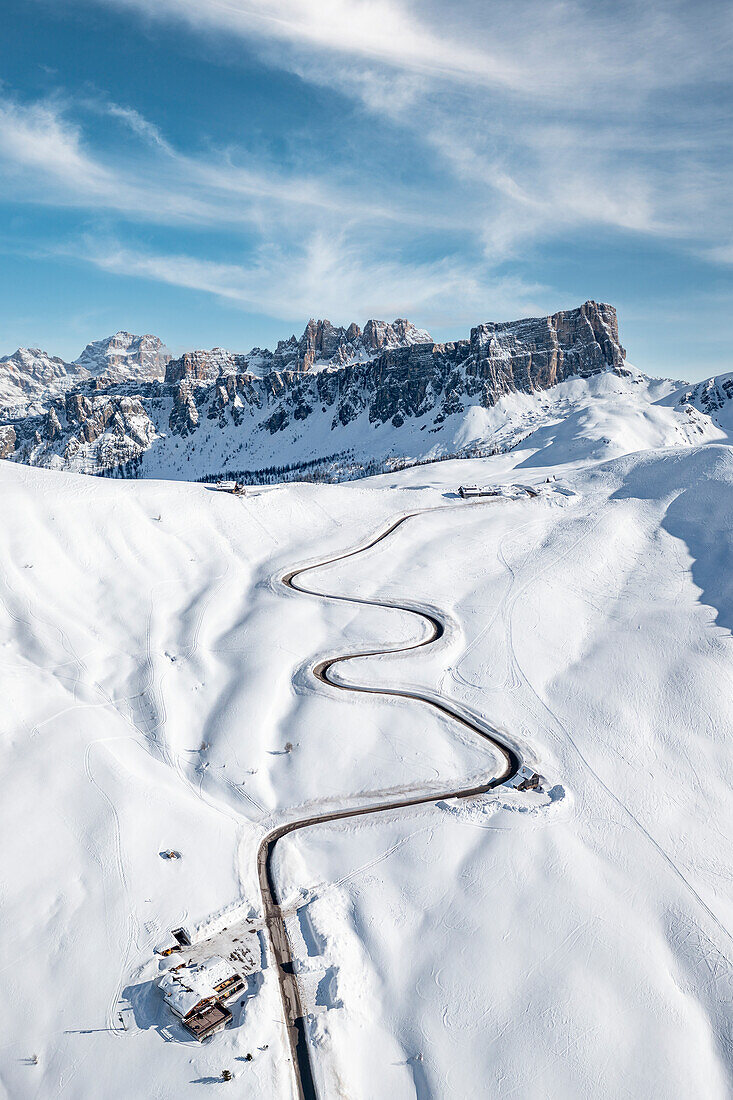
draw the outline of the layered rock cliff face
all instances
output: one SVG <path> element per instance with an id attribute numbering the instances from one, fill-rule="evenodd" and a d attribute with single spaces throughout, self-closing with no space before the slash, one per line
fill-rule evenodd
<path id="1" fill-rule="evenodd" d="M 434 411 L 437 425 L 464 406 L 466 398 L 488 408 L 504 393 L 547 388 L 571 376 L 585 377 L 603 370 L 622 368 L 625 354 L 619 342 L 615 309 L 588 301 L 582 308 L 548 317 L 503 324 L 485 324 L 471 330 L 470 340 L 441 344 L 427 342 L 396 346 L 384 341 L 376 358 L 348 363 L 340 369 L 317 372 L 286 370 L 256 378 L 249 370 L 220 377 L 211 388 L 197 390 L 191 385 L 197 375 L 179 372 L 179 361 L 169 364 L 167 378 L 180 377 L 170 421 L 171 430 L 186 434 L 198 425 L 201 408 L 209 419 L 224 419 L 227 413 L 240 422 L 247 405 L 271 411 L 262 424 L 271 433 L 283 431 L 291 421 L 303 421 L 317 409 L 332 413 L 331 428 L 344 427 L 364 412 L 371 423 L 391 423 L 398 428 L 406 419 Z M 380 333 L 366 327 L 364 334 L 380 348 Z M 309 341 L 315 333 L 305 330 Z"/>
<path id="2" fill-rule="evenodd" d="M 110 337 L 89 343 L 74 364 L 86 370 L 92 375 L 103 376 L 114 381 L 127 381 L 133 379 L 163 379 L 171 354 L 158 337 L 150 334 L 139 336 L 121 331 Z"/>
<path id="3" fill-rule="evenodd" d="M 612 306 L 588 302 L 578 309 L 561 312 L 540 320 L 531 319 L 512 323 L 486 323 L 472 330 L 470 341 L 473 355 L 484 377 L 489 378 L 496 390 L 546 388 L 574 375 L 582 377 L 607 368 L 619 369 L 623 364 L 626 352 L 620 344 L 616 312 Z"/>
<path id="4" fill-rule="evenodd" d="M 397 441 L 404 426 L 423 432 L 419 452 L 435 451 L 443 425 L 450 418 L 465 416 L 475 405 L 489 410 L 504 394 L 541 391 L 570 378 L 586 378 L 604 371 L 623 371 L 625 351 L 620 345 L 614 308 L 588 301 L 582 307 L 547 317 L 507 323 L 484 323 L 471 330 L 469 339 L 439 345 L 404 320 L 338 328 L 325 321 L 311 321 L 300 340 L 280 341 L 274 353 L 257 350 L 242 356 L 222 351 L 189 353 L 166 364 L 165 380 L 104 385 L 95 380 L 54 402 L 46 415 L 8 422 L 3 445 L 9 456 L 26 462 L 100 472 L 128 464 L 137 472 L 176 476 L 216 473 L 213 466 L 284 464 L 289 458 L 353 450 L 357 440 L 363 453 L 369 452 L 369 430 L 388 427 Z"/>
<path id="5" fill-rule="evenodd" d="M 251 373 L 259 377 L 276 372 L 305 372 L 332 368 L 358 362 L 370 362 L 384 349 L 410 346 L 415 344 L 432 342 L 429 333 L 400 318 L 391 323 L 369 320 L 363 330 L 355 323 L 345 327 L 334 327 L 329 320 L 311 320 L 299 340 L 294 334 L 287 340 L 279 341 L 274 352 L 256 347 L 246 354 L 235 353 L 218 348 L 188 352 L 168 364 L 165 377 L 166 382 L 195 381 L 213 381 L 220 375 Z"/>

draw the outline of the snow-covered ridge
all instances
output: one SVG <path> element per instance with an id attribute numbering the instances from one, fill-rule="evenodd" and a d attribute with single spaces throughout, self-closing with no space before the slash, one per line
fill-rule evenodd
<path id="1" fill-rule="evenodd" d="M 702 381 L 692 388 L 685 391 L 680 398 L 680 404 L 686 408 L 691 415 L 695 410 L 710 418 L 718 427 L 728 432 L 733 432 L 733 373 L 728 373 Z"/>
<path id="2" fill-rule="evenodd" d="M 89 343 L 75 361 L 69 363 L 38 348 L 20 348 L 10 356 L 0 359 L 0 410 L 6 415 L 20 416 L 46 411 L 50 402 L 75 387 L 95 379 L 104 379 L 109 383 L 142 380 L 162 379 L 171 354 L 158 337 L 149 334 L 138 336 L 123 331 L 111 336 Z"/>
<path id="3" fill-rule="evenodd" d="M 0 359 L 0 409 L 19 411 L 39 411 L 32 406 L 52 393 L 61 393 L 67 388 L 88 378 L 90 373 L 83 367 L 68 363 L 37 348 L 19 348 L 11 355 Z"/>
<path id="4" fill-rule="evenodd" d="M 97 473 L 192 479 L 223 475 L 253 480 L 286 475 L 350 477 L 405 461 L 502 450 L 531 435 L 538 449 L 558 449 L 557 423 L 572 424 L 572 432 L 561 431 L 564 451 L 571 435 L 578 455 L 597 460 L 652 446 L 682 445 L 724 439 L 731 407 L 729 381 L 709 382 L 694 389 L 648 379 L 626 363 L 613 307 L 589 301 L 577 309 L 542 318 L 478 325 L 466 339 L 438 345 L 408 322 L 368 322 L 363 331 L 357 325 L 337 329 L 326 321 L 310 322 L 301 338 L 280 342 L 274 353 L 257 349 L 245 356 L 219 349 L 190 353 L 168 362 L 164 380 L 139 378 L 117 382 L 108 372 L 71 387 L 42 413 L 0 420 L 0 456 L 35 465 Z"/>

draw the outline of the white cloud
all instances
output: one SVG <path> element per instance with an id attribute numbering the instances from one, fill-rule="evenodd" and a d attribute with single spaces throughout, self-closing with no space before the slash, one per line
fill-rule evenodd
<path id="1" fill-rule="evenodd" d="M 99 152 L 93 149 L 78 125 L 68 119 L 73 104 L 53 100 L 22 105 L 0 98 L 0 165 L 4 170 L 0 186 L 0 197 L 20 201 L 107 211 L 131 220 L 202 227 L 230 226 L 235 229 L 296 228 L 320 223 L 418 226 L 467 228 L 466 218 L 454 211 L 445 217 L 425 199 L 418 204 L 407 186 L 394 186 L 385 202 L 376 200 L 368 179 L 340 184 L 335 170 L 322 175 L 286 175 L 272 165 L 252 161 L 250 166 L 235 163 L 231 150 L 211 151 L 198 157 L 176 151 L 156 126 L 133 109 L 111 103 L 91 105 L 117 118 L 142 139 L 150 150 L 150 155 L 133 157 L 114 146 Z"/>
<path id="2" fill-rule="evenodd" d="M 22 176 L 24 180 L 50 178 L 70 193 L 82 185 L 86 195 L 103 194 L 111 189 L 113 182 L 111 174 L 84 151 L 79 129 L 67 121 L 52 103 L 39 103 L 23 106 L 0 101 L 0 155 L 6 167 L 16 178 Z"/>
<path id="3" fill-rule="evenodd" d="M 548 299 L 547 287 L 526 284 L 519 278 L 497 278 L 487 269 L 452 257 L 429 263 L 407 264 L 365 255 L 342 239 L 315 235 L 297 250 L 263 245 L 250 264 L 218 263 L 190 256 L 146 253 L 110 243 L 87 240 L 76 255 L 106 271 L 158 281 L 212 294 L 250 311 L 258 311 L 285 320 L 299 320 L 316 314 L 345 322 L 357 318 L 406 316 L 438 325 L 475 323 L 476 318 L 530 313 L 545 307 L 537 304 Z"/>
<path id="4" fill-rule="evenodd" d="M 728 265 L 733 265 L 733 242 L 718 245 L 703 251 L 703 257 L 717 263 Z"/>
<path id="5" fill-rule="evenodd" d="M 454 40 L 444 27 L 436 31 L 395 0 L 283 0 L 105 0 L 98 0 L 102 3 L 137 9 L 152 18 L 179 18 L 192 25 L 239 35 L 285 42 L 301 47 L 351 55 L 367 61 L 485 85 L 516 86 L 522 82 L 522 70 L 514 57 L 495 53 L 485 45 L 480 49 L 468 40 Z"/>
<path id="6" fill-rule="evenodd" d="M 691 77 L 714 79 L 707 59 L 729 46 L 730 11 L 718 3 L 714 19 L 702 20 L 698 9 L 681 2 L 601 5 L 593 0 L 562 0 L 553 4 L 538 0 L 455 0 L 450 4 L 435 0 L 417 4 L 408 0 L 138 0 L 96 0 L 100 4 L 136 10 L 151 19 L 173 19 L 203 29 L 267 43 L 279 43 L 296 52 L 289 61 L 297 66 L 306 57 L 312 79 L 331 78 L 348 87 L 355 73 L 341 64 L 344 57 L 371 69 L 387 67 L 482 88 L 506 90 L 533 99 L 562 99 L 571 90 L 594 109 L 594 89 L 606 88 L 617 98 L 625 94 L 631 98 L 642 88 L 674 86 Z M 313 52 L 339 59 L 331 70 L 312 64 Z M 357 86 L 365 69 L 356 69 Z"/>
<path id="7" fill-rule="evenodd" d="M 133 108 L 122 106 L 111 102 L 104 105 L 104 109 L 106 113 L 121 120 L 134 133 L 148 143 L 172 155 L 173 150 L 162 134 L 158 127 L 153 124 Z"/>
<path id="8" fill-rule="evenodd" d="M 207 238 L 180 257 L 119 246 L 87 251 L 99 267 L 210 292 L 242 306 L 289 318 L 324 309 L 338 316 L 401 312 L 451 319 L 530 311 L 534 291 L 491 274 L 506 259 L 525 260 L 536 243 L 598 231 L 653 235 L 718 263 L 728 263 L 733 225 L 729 185 L 730 155 L 726 120 L 708 121 L 703 90 L 723 73 L 729 41 L 683 2 L 601 5 L 570 0 L 547 4 L 531 0 L 459 0 L 453 5 L 385 0 L 96 0 L 225 35 L 229 61 L 232 39 L 254 44 L 267 61 L 356 100 L 355 124 L 364 128 L 348 142 L 352 163 L 327 143 L 312 172 L 291 173 L 234 148 L 197 153 L 174 147 L 154 123 L 129 106 L 106 102 L 99 106 L 140 139 L 131 155 L 111 142 L 90 139 L 79 126 L 74 104 L 59 100 L 26 106 L 0 101 L 0 167 L 5 168 L 5 197 L 110 213 L 126 220 L 230 230 L 251 262 L 220 264 L 206 258 Z M 384 155 L 371 159 L 367 140 L 386 134 L 397 150 L 393 168 Z M 436 255 L 435 230 L 443 231 L 443 260 L 413 262 L 430 233 L 430 256 Z M 395 132 L 404 138 L 404 161 Z M 363 157 L 357 142 L 366 134 Z"/>
<path id="9" fill-rule="evenodd" d="M 730 65 L 733 18 L 730 7 L 713 0 L 699 8 L 677 0 L 601 5 L 589 0 L 564 0 L 549 4 L 535 0 L 459 0 L 449 5 L 429 0 L 417 5 L 406 0 L 105 0 L 96 2 L 135 10 L 152 19 L 173 19 L 257 46 L 265 60 L 361 102 L 369 111 L 403 128 L 411 141 L 436 150 L 455 179 L 455 189 L 434 223 L 463 228 L 472 223 L 496 261 L 529 244 L 594 226 L 692 241 L 697 236 L 727 234 L 733 224 L 730 196 L 730 126 L 700 105 L 707 89 L 715 102 Z M 408 204 L 387 204 L 397 221 L 409 226 Z M 706 162 L 717 152 L 725 161 L 725 171 L 715 173 Z M 427 185 L 418 204 L 422 210 L 433 198 Z M 428 216 L 436 219 L 437 198 Z"/>

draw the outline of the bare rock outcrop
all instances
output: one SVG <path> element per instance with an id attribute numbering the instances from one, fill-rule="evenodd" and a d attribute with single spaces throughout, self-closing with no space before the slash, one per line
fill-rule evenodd
<path id="1" fill-rule="evenodd" d="M 12 456 L 16 450 L 17 440 L 16 431 L 12 425 L 0 425 L 0 458 L 8 458 Z"/>
<path id="2" fill-rule="evenodd" d="M 163 379 L 171 354 L 159 338 L 151 334 L 140 336 L 121 331 L 114 335 L 88 344 L 77 359 L 75 365 L 84 369 L 94 376 L 103 376 L 112 382 L 146 379 Z"/>

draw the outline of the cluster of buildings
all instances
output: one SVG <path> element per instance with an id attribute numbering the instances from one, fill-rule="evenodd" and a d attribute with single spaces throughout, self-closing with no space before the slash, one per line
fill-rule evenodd
<path id="1" fill-rule="evenodd" d="M 501 496 L 512 497 L 523 496 L 538 497 L 538 490 L 533 486 L 521 484 L 496 486 L 461 485 L 457 490 L 462 499 L 482 497 L 497 497 Z"/>
<path id="2" fill-rule="evenodd" d="M 461 485 L 458 491 L 460 496 L 465 499 L 474 497 L 497 496 L 501 495 L 501 489 L 493 487 L 481 487 L 477 485 Z"/>
<path id="3" fill-rule="evenodd" d="M 199 1042 L 225 1028 L 232 1018 L 232 1014 L 226 1006 L 234 1002 L 245 988 L 245 981 L 228 960 L 217 955 L 194 964 L 180 964 L 165 972 L 159 980 L 158 984 L 169 1007 L 186 1028 Z"/>

